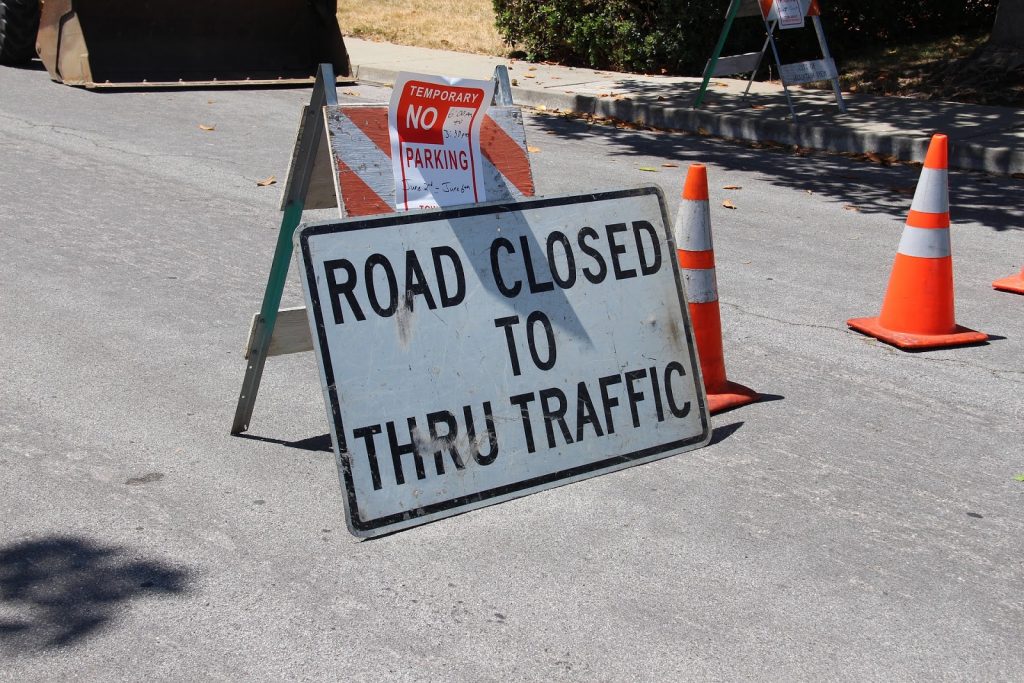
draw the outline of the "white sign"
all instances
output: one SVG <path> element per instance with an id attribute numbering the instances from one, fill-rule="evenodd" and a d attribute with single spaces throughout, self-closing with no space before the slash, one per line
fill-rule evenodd
<path id="1" fill-rule="evenodd" d="M 493 81 L 457 79 L 400 72 L 396 81 L 388 112 L 392 164 L 396 187 L 396 209 L 401 210 L 462 205 L 486 201 L 480 149 L 479 134 L 484 114 L 492 99 L 494 86 Z"/>
<path id="2" fill-rule="evenodd" d="M 710 439 L 709 417 L 675 252 L 666 224 L 664 200 L 657 187 L 352 219 L 304 226 L 295 234 L 304 287 L 350 528 L 358 536 L 378 535 L 700 447 Z"/>
<path id="3" fill-rule="evenodd" d="M 834 61 L 830 59 L 823 59 L 780 65 L 780 75 L 785 85 L 795 85 L 827 80 L 837 78 L 838 74 Z"/>
<path id="4" fill-rule="evenodd" d="M 804 17 L 805 11 L 801 0 L 774 0 L 774 6 L 776 10 L 780 29 L 801 28 L 805 25 Z"/>

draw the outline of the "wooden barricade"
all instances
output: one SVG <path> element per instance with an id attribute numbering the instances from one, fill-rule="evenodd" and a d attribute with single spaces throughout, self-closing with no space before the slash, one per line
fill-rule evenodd
<path id="1" fill-rule="evenodd" d="M 830 80 L 839 111 L 845 112 L 846 108 L 839 85 L 838 72 L 829 50 L 820 18 L 819 0 L 731 0 L 721 34 L 704 71 L 702 83 L 693 105 L 695 109 L 701 106 L 711 78 L 715 77 L 742 74 L 749 74 L 744 96 L 748 94 L 754 78 L 769 48 L 779 73 L 787 103 L 793 120 L 797 118 L 788 86 L 818 81 Z M 814 28 L 823 59 L 787 64 L 782 64 L 775 38 L 775 31 L 803 27 L 805 18 L 809 18 Z M 760 17 L 764 23 L 766 38 L 760 51 L 727 56 L 721 55 L 735 18 Z"/>
<path id="2" fill-rule="evenodd" d="M 292 237 L 305 210 L 337 208 L 343 218 L 388 213 L 395 211 L 395 187 L 391 158 L 386 105 L 368 104 L 338 105 L 332 66 L 323 63 L 320 67 L 309 105 L 303 109 L 281 207 L 283 216 L 261 309 L 253 317 L 245 352 L 247 366 L 230 433 L 238 434 L 248 430 L 267 357 L 313 350 L 305 307 L 279 309 L 293 250 Z M 486 195 L 489 201 L 512 200 L 535 195 L 535 191 L 526 142 L 522 111 L 513 105 L 507 70 L 502 65 L 495 69 L 496 93 L 481 127 L 480 143 L 484 163 Z"/>

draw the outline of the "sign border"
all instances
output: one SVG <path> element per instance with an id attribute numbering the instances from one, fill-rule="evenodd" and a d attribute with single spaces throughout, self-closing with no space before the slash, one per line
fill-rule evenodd
<path id="1" fill-rule="evenodd" d="M 500 201 L 449 208 L 433 209 L 319 222 L 300 225 L 293 236 L 303 254 L 299 269 L 303 272 L 312 316 L 315 345 L 330 403 L 332 444 L 347 502 L 347 521 L 353 533 L 360 536 L 374 536 L 405 528 L 381 529 L 429 515 L 494 499 L 494 503 L 503 502 L 499 498 L 557 481 L 567 484 L 584 475 L 603 469 L 614 471 L 627 463 L 660 454 L 670 455 L 674 451 L 711 440 L 711 429 L 700 365 L 677 259 L 670 259 L 683 319 L 692 372 L 699 379 L 696 408 L 701 418 L 702 432 L 697 436 L 610 457 L 605 459 L 390 515 L 365 520 L 360 517 L 351 469 L 342 452 L 347 450 L 333 367 L 309 245 L 309 238 L 319 235 L 469 217 L 495 213 L 651 195 L 657 196 L 668 244 L 673 255 L 676 248 L 669 224 L 663 191 L 656 185 L 646 185 L 635 188 L 527 199 L 520 201 Z"/>

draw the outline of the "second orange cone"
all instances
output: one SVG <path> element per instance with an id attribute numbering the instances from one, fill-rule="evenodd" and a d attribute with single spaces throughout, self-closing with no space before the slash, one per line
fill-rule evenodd
<path id="1" fill-rule="evenodd" d="M 754 390 L 727 380 L 721 332 L 721 323 L 710 221 L 710 210 L 706 167 L 702 164 L 692 164 L 688 169 L 674 230 L 678 257 L 708 400 L 709 409 L 712 414 L 751 403 L 760 398 Z"/>
<path id="2" fill-rule="evenodd" d="M 947 135 L 935 134 L 930 143 L 895 259 L 880 315 L 873 318 L 857 318 L 846 321 L 851 328 L 905 350 L 937 348 L 983 342 L 988 338 L 986 334 L 957 325 L 954 318 L 954 299 L 952 262 L 950 242 L 947 172 L 948 146 Z"/>

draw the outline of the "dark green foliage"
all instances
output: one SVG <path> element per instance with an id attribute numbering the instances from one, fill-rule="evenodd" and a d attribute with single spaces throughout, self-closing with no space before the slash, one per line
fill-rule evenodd
<path id="1" fill-rule="evenodd" d="M 841 49 L 849 52 L 887 42 L 905 42 L 929 38 L 950 36 L 989 30 L 994 20 L 997 0 L 862 0 L 843 0 L 839 2 L 824 0 L 823 19 L 830 43 L 836 52 Z"/>
<path id="2" fill-rule="evenodd" d="M 522 46 L 530 60 L 550 60 L 569 65 L 637 72 L 694 75 L 700 74 L 721 30 L 729 0 L 494 0 L 497 28 L 508 44 Z M 822 0 L 823 20 L 832 51 L 838 59 L 869 44 L 990 29 L 998 0 Z M 725 50 L 726 54 L 760 49 L 763 28 L 756 18 L 737 19 Z M 813 31 L 807 29 L 808 36 L 791 35 L 790 42 L 804 43 L 806 36 L 813 42 Z"/>
<path id="3" fill-rule="evenodd" d="M 522 46 L 530 60 L 555 60 L 564 64 L 642 72 L 675 71 L 706 59 L 707 34 L 717 33 L 727 0 L 707 0 L 700 2 L 674 0 L 494 0 L 498 30 L 508 43 Z"/>

